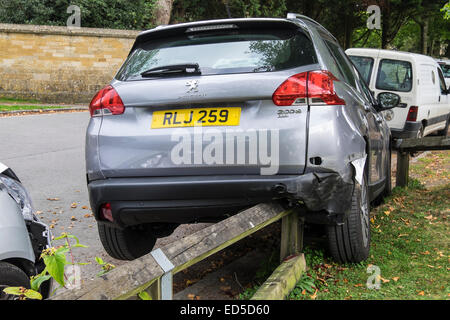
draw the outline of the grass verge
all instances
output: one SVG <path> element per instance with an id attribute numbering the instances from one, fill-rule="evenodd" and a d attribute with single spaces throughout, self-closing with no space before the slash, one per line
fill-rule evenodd
<path id="1" fill-rule="evenodd" d="M 50 106 L 30 105 L 1 105 L 0 103 L 0 112 L 14 111 L 25 110 L 43 110 L 56 109 L 67 108 L 67 105 L 66 107 L 62 106 Z"/>
<path id="2" fill-rule="evenodd" d="M 411 166 L 411 175 L 429 183 L 431 187 L 427 189 L 419 180 L 412 178 L 407 188 L 395 188 L 391 196 L 385 200 L 385 204 L 372 209 L 371 230 L 372 235 L 370 257 L 362 263 L 340 265 L 325 256 L 323 248 L 306 247 L 304 251 L 308 269 L 287 299 L 294 300 L 309 300 L 314 299 L 333 300 L 356 299 L 450 299 L 450 254 L 449 250 L 450 236 L 448 219 L 450 211 L 450 187 L 447 170 L 439 170 L 447 167 L 450 153 L 444 152 L 438 155 L 434 153 Z M 277 265 L 276 261 L 271 264 L 269 260 L 258 272 L 254 286 L 245 290 L 238 298 L 249 299 Z M 379 289 L 369 289 L 367 283 L 373 285 L 379 282 Z M 440 186 L 436 183 L 440 176 Z M 376 270 L 380 272 L 378 276 Z"/>

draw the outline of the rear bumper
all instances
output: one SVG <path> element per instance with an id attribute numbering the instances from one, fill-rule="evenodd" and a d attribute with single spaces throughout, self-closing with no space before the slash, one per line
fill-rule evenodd
<path id="1" fill-rule="evenodd" d="M 145 223 L 186 223 L 208 221 L 217 221 L 240 210 L 262 202 L 283 198 L 288 198 L 301 201 L 312 211 L 326 211 L 330 214 L 343 213 L 347 212 L 350 207 L 353 188 L 353 180 L 344 179 L 336 172 L 329 173 L 311 173 L 303 175 L 249 176 L 211 176 L 177 177 L 125 178 L 116 178 L 93 181 L 88 184 L 91 206 L 97 220 L 102 221 L 99 216 L 100 206 L 107 202 L 111 203 L 114 220 L 114 224 L 120 227 Z"/>
<path id="2" fill-rule="evenodd" d="M 391 133 L 393 138 L 403 139 L 410 138 L 416 138 L 419 131 L 423 123 L 419 122 L 406 121 L 403 129 L 391 129 Z"/>

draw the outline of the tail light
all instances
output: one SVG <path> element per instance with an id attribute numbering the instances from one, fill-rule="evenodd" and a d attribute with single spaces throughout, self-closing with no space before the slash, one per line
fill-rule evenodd
<path id="1" fill-rule="evenodd" d="M 102 205 L 100 209 L 101 218 L 102 218 L 109 221 L 113 222 L 114 219 L 113 218 L 112 212 L 111 205 L 110 203 L 106 203 Z"/>
<path id="2" fill-rule="evenodd" d="M 110 85 L 109 85 L 99 91 L 94 97 L 91 102 L 89 108 L 91 116 L 108 115 L 116 115 L 124 113 L 125 108 L 121 98 L 115 89 Z"/>
<path id="3" fill-rule="evenodd" d="M 331 72 L 322 70 L 320 71 L 313 71 L 301 73 L 290 77 L 277 88 L 272 97 L 275 104 L 279 106 L 287 106 L 305 104 L 308 102 L 312 105 L 345 105 L 345 101 L 338 96 L 337 95 L 334 90 L 334 81 L 339 81 Z"/>
<path id="4" fill-rule="evenodd" d="M 417 106 L 411 106 L 409 109 L 407 117 L 407 121 L 415 121 L 417 120 L 418 108 Z"/>

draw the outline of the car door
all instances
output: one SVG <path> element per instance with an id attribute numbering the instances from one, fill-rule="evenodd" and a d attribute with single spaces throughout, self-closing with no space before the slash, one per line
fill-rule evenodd
<path id="1" fill-rule="evenodd" d="M 440 86 L 439 94 L 440 94 L 439 98 L 438 113 L 439 121 L 442 122 L 442 129 L 446 124 L 445 120 L 446 121 L 450 112 L 450 99 L 446 85 L 444 76 L 442 70 L 438 67 L 437 69 L 438 79 Z"/>
<path id="2" fill-rule="evenodd" d="M 383 141 L 383 131 L 381 125 L 383 120 L 373 107 L 373 104 L 361 90 L 359 83 L 361 80 L 357 70 L 337 43 L 328 38 L 323 38 L 332 56 L 334 57 L 336 64 L 344 78 L 355 91 L 362 101 L 364 110 L 368 125 L 369 152 L 367 161 L 368 161 L 369 174 L 368 178 L 370 186 L 376 185 L 384 179 L 383 172 L 383 155 L 384 149 L 382 141 Z"/>

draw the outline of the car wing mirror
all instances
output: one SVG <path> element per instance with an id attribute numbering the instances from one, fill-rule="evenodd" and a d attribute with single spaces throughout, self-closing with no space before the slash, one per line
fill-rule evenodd
<path id="1" fill-rule="evenodd" d="M 401 97 L 398 95 L 394 93 L 388 92 L 383 92 L 379 94 L 378 93 L 377 99 L 379 112 L 380 111 L 391 109 L 399 106 L 401 101 Z"/>

